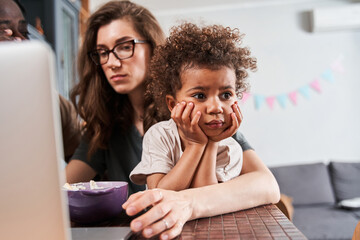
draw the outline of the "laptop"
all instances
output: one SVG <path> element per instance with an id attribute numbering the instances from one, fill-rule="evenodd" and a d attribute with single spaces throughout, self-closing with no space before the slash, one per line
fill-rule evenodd
<path id="1" fill-rule="evenodd" d="M 35 40 L 23 42 L 0 42 L 0 151 L 1 155 L 0 166 L 0 181 L 1 185 L 0 198 L 0 239 L 15 240 L 31 239 L 42 240 L 67 240 L 98 239 L 110 240 L 126 239 L 132 233 L 129 227 L 75 228 L 70 228 L 70 223 L 67 204 L 67 196 L 60 190 L 65 182 L 64 171 L 62 166 L 63 158 L 59 103 L 58 95 L 55 89 L 55 57 L 50 47 L 44 43 Z"/>

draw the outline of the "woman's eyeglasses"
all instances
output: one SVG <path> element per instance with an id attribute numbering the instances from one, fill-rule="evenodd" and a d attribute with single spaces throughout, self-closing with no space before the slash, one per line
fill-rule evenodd
<path id="1" fill-rule="evenodd" d="M 120 60 L 130 58 L 134 55 L 135 44 L 142 43 L 149 43 L 149 41 L 147 40 L 141 40 L 133 39 L 127 41 L 116 44 L 111 50 L 103 49 L 97 49 L 88 53 L 93 62 L 97 65 L 102 65 L 108 62 L 110 52 L 111 53 L 113 53 L 116 58 Z"/>

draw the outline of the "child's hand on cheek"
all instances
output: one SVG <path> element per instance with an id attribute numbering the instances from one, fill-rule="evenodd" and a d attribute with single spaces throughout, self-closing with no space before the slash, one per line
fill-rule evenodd
<path id="1" fill-rule="evenodd" d="M 187 103 L 183 101 L 181 103 L 177 103 L 177 105 L 172 109 L 171 113 L 171 117 L 175 122 L 178 128 L 179 134 L 186 147 L 187 145 L 196 144 L 206 145 L 208 141 L 208 137 L 203 132 L 198 124 L 201 116 L 201 112 L 197 112 L 191 120 L 191 114 L 194 107 L 194 103 L 190 102 Z"/>
<path id="2" fill-rule="evenodd" d="M 241 113 L 240 109 L 236 101 L 232 106 L 233 111 L 230 115 L 232 123 L 231 124 L 228 128 L 223 131 L 220 135 L 212 137 L 211 138 L 210 140 L 217 142 L 227 138 L 230 137 L 236 133 L 242 121 L 243 117 Z"/>

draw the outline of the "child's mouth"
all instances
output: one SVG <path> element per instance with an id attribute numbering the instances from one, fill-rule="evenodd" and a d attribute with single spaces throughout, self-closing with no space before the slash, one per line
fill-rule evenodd
<path id="1" fill-rule="evenodd" d="M 213 120 L 207 123 L 205 124 L 210 128 L 214 129 L 221 128 L 224 124 L 224 122 L 220 120 Z"/>

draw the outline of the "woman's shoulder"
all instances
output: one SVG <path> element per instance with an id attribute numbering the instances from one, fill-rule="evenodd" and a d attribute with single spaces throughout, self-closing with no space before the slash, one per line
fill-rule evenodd
<path id="1" fill-rule="evenodd" d="M 238 131 L 231 137 L 235 140 L 240 144 L 244 152 L 245 151 L 250 149 L 253 150 L 252 146 L 249 143 L 244 136 L 240 131 Z"/>

